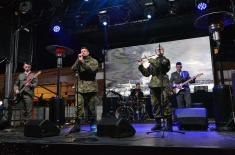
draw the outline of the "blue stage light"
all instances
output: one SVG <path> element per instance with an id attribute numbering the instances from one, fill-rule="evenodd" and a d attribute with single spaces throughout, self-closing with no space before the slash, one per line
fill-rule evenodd
<path id="1" fill-rule="evenodd" d="M 201 2 L 197 4 L 197 9 L 201 10 L 205 10 L 208 6 L 208 4 L 204 2 Z"/>
<path id="2" fill-rule="evenodd" d="M 61 29 L 59 25 L 54 25 L 53 28 L 53 32 L 57 32 L 56 33 L 60 31 Z"/>

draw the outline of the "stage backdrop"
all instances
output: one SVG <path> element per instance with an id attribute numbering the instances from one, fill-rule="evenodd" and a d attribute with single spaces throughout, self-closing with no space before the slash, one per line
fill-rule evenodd
<path id="1" fill-rule="evenodd" d="M 145 77 L 139 72 L 138 68 L 138 64 L 137 60 L 146 56 L 155 55 L 155 49 L 159 47 L 159 43 L 155 43 L 154 44 L 150 44 L 134 46 L 130 47 L 125 47 L 113 49 L 107 51 L 105 63 L 106 65 L 106 92 L 109 92 L 111 90 L 120 93 L 121 95 L 128 96 L 130 92 L 130 89 L 134 88 L 136 82 L 140 82 L 141 86 L 144 91 L 145 95 L 149 95 L 149 91 L 148 84 L 151 77 Z M 182 62 L 183 66 L 183 70 L 189 71 L 191 76 L 194 76 L 200 73 L 203 73 L 203 75 L 196 79 L 196 83 L 190 86 L 192 93 L 194 90 L 194 86 L 208 86 L 208 90 L 211 91 L 213 86 L 213 78 L 211 57 L 209 37 L 205 37 L 195 38 L 173 41 L 160 43 L 160 44 L 165 50 L 165 56 L 170 59 L 171 64 L 171 68 L 168 74 L 170 78 L 171 73 L 175 71 L 175 65 L 178 61 Z M 144 65 L 146 67 L 149 65 L 146 59 Z"/>

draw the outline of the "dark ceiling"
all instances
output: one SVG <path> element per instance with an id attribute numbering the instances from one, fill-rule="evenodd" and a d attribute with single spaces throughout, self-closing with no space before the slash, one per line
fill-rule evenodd
<path id="1" fill-rule="evenodd" d="M 77 53 L 81 46 L 86 46 L 91 49 L 92 55 L 97 58 L 100 62 L 103 61 L 102 49 L 136 45 L 195 37 L 208 35 L 208 30 L 200 30 L 195 28 L 194 21 L 199 15 L 214 11 L 223 10 L 232 11 L 231 0 L 210 0 L 208 11 L 200 12 L 195 9 L 195 0 L 90 0 L 86 1 L 82 0 L 0 0 L 0 51 L 0 59 L 8 58 L 12 47 L 15 47 L 10 42 L 12 31 L 14 35 L 19 30 L 18 60 L 17 64 L 32 58 L 33 64 L 35 69 L 40 69 L 56 67 L 56 57 L 45 49 L 49 45 L 60 45 L 70 47 L 76 51 L 73 55 L 67 56 L 63 59 L 63 66 L 70 66 L 75 61 Z M 224 60 L 233 60 L 235 57 L 233 53 L 234 45 L 234 24 L 224 28 L 223 35 L 223 39 L 221 49 L 225 52 L 220 56 Z M 109 20 L 109 24 L 106 28 L 100 24 L 100 18 L 104 16 L 99 12 L 105 10 Z M 30 1 L 33 7 L 27 12 L 27 6 L 24 14 L 20 11 L 19 6 L 25 1 Z M 60 24 L 62 28 L 60 32 L 56 34 L 52 32 L 51 28 L 54 23 Z M 154 17 L 150 20 L 145 19 L 146 10 L 151 7 Z M 1 72 L 4 71 L 4 63 L 1 63 Z"/>

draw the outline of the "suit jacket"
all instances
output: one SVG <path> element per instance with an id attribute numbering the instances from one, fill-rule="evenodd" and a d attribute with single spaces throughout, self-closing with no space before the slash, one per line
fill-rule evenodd
<path id="1" fill-rule="evenodd" d="M 20 73 L 18 76 L 18 77 L 15 82 L 14 87 L 15 92 L 18 88 L 19 91 L 22 90 L 23 86 L 24 87 L 26 80 L 27 82 L 27 78 L 32 78 L 33 78 L 29 86 L 26 87 L 22 92 L 22 94 L 27 94 L 31 96 L 32 98 L 34 95 L 34 89 L 37 85 L 38 83 L 38 79 L 36 78 L 34 78 L 34 73 L 31 73 L 27 76 L 29 77 L 27 77 L 25 73 Z"/>
<path id="2" fill-rule="evenodd" d="M 180 73 L 179 74 L 176 70 L 176 72 L 171 73 L 170 82 L 172 86 L 175 84 L 179 84 L 184 82 L 191 78 L 188 71 L 183 71 Z M 189 84 L 188 83 L 182 86 L 185 88 L 189 88 Z M 193 80 L 189 83 L 191 83 L 195 82 L 195 80 Z"/>

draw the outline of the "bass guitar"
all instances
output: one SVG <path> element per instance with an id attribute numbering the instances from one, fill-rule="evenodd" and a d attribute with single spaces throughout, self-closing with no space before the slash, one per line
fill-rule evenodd
<path id="1" fill-rule="evenodd" d="M 13 101 L 14 103 L 18 103 L 22 96 L 22 92 L 25 90 L 29 83 L 30 84 L 31 83 L 33 79 L 37 78 L 37 77 L 43 72 L 39 71 L 35 74 L 34 75 L 34 76 L 25 82 L 25 83 L 21 89 L 20 87 L 19 93 L 15 95 Z"/>

